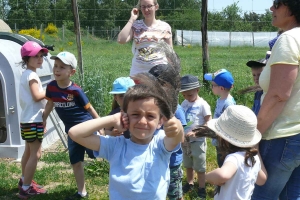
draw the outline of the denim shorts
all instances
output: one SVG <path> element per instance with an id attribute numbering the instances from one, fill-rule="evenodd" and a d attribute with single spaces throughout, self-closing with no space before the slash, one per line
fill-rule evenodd
<path id="1" fill-rule="evenodd" d="M 262 186 L 255 185 L 255 188 L 251 199 L 254 200 L 300 200 L 300 134 L 288 137 L 269 140 L 261 140 L 259 147 L 263 162 L 266 168 L 268 174 L 268 178 L 265 184 Z"/>
<path id="2" fill-rule="evenodd" d="M 85 152 L 87 153 L 89 158 L 95 158 L 92 150 L 88 149 L 81 145 L 73 141 L 68 134 L 68 147 L 70 163 L 73 164 L 75 164 L 79 162 L 83 162 L 84 160 L 84 156 Z"/>

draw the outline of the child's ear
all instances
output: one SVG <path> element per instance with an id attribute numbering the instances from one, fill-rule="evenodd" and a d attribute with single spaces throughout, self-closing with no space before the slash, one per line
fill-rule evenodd
<path id="1" fill-rule="evenodd" d="M 76 71 L 73 67 L 71 70 L 71 74 L 69 75 L 73 76 L 75 73 Z"/>

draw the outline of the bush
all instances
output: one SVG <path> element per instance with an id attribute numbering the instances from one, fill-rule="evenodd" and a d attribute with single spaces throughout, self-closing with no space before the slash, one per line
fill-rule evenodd
<path id="1" fill-rule="evenodd" d="M 40 30 L 39 30 L 32 28 L 30 29 L 23 29 L 18 32 L 19 34 L 28 35 L 29 35 L 35 38 L 40 38 Z"/>
<path id="2" fill-rule="evenodd" d="M 73 21 L 65 20 L 64 19 L 63 24 L 65 27 L 66 28 L 69 30 L 74 31 L 74 22 Z"/>
<path id="3" fill-rule="evenodd" d="M 58 33 L 58 29 L 53 23 L 49 23 L 47 27 L 45 28 L 44 32 L 50 35 L 56 35 Z"/>

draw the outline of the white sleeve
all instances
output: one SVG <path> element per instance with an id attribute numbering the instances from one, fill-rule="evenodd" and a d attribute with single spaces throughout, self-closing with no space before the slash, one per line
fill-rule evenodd
<path id="1" fill-rule="evenodd" d="M 36 74 L 38 73 L 32 72 L 31 72 L 28 77 L 28 82 L 32 80 L 36 80 L 39 81 L 40 79 L 38 75 Z"/>
<path id="2" fill-rule="evenodd" d="M 226 162 L 230 162 L 233 163 L 238 169 L 238 159 L 234 154 L 231 154 L 227 155 L 224 161 L 224 163 Z"/>
<path id="3" fill-rule="evenodd" d="M 203 109 L 202 108 L 203 111 L 203 115 L 204 117 L 208 115 L 212 115 L 210 105 L 205 101 L 203 101 L 203 107 L 202 105 Z"/>

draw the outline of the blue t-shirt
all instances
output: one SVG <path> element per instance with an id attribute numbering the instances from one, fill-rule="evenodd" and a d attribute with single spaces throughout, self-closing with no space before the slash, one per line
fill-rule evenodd
<path id="1" fill-rule="evenodd" d="M 159 129 L 152 139 L 150 143 L 143 145 L 134 143 L 130 139 L 126 139 L 122 136 L 113 137 L 109 136 L 99 136 L 101 145 L 99 151 L 94 151 L 94 156 L 106 159 L 110 163 L 109 182 L 109 197 L 113 200 L 120 200 L 118 199 L 127 200 L 138 199 L 165 200 L 170 180 L 169 163 L 171 152 L 167 151 L 164 145 L 164 140 L 165 134 L 163 130 Z M 173 151 L 177 151 L 180 147 L 179 143 Z"/>
<path id="2" fill-rule="evenodd" d="M 172 167 L 177 166 L 181 164 L 183 159 L 182 154 L 182 150 L 180 146 L 180 149 L 177 151 L 172 153 L 171 155 L 170 162 L 169 166 Z M 185 114 L 183 108 L 179 105 L 177 105 L 177 109 L 175 113 L 175 117 L 181 121 L 182 126 L 186 126 L 187 124 L 185 117 Z"/>
<path id="3" fill-rule="evenodd" d="M 69 87 L 65 88 L 61 88 L 57 85 L 57 81 L 53 80 L 47 85 L 46 92 L 46 100 L 52 100 L 54 104 L 55 109 L 58 115 L 63 122 L 65 126 L 65 131 L 67 134 L 71 127 L 88 120 L 93 119 L 92 115 L 86 110 L 90 107 L 90 103 L 87 97 L 83 91 L 79 86 L 74 83 L 72 83 Z"/>
<path id="4" fill-rule="evenodd" d="M 214 118 L 213 116 L 214 120 L 215 118 L 219 118 L 220 116 L 225 110 L 228 106 L 232 105 L 236 105 L 236 103 L 234 99 L 230 94 L 228 97 L 229 98 L 223 99 L 218 98 L 214 114 Z M 212 145 L 217 147 L 218 143 L 217 139 L 212 139 Z"/>
<path id="5" fill-rule="evenodd" d="M 258 115 L 258 113 L 260 109 L 261 104 L 260 100 L 261 102 L 261 97 L 263 93 L 263 91 L 257 91 L 256 93 L 255 91 L 254 100 L 254 101 L 252 109 L 255 114 Z"/>

